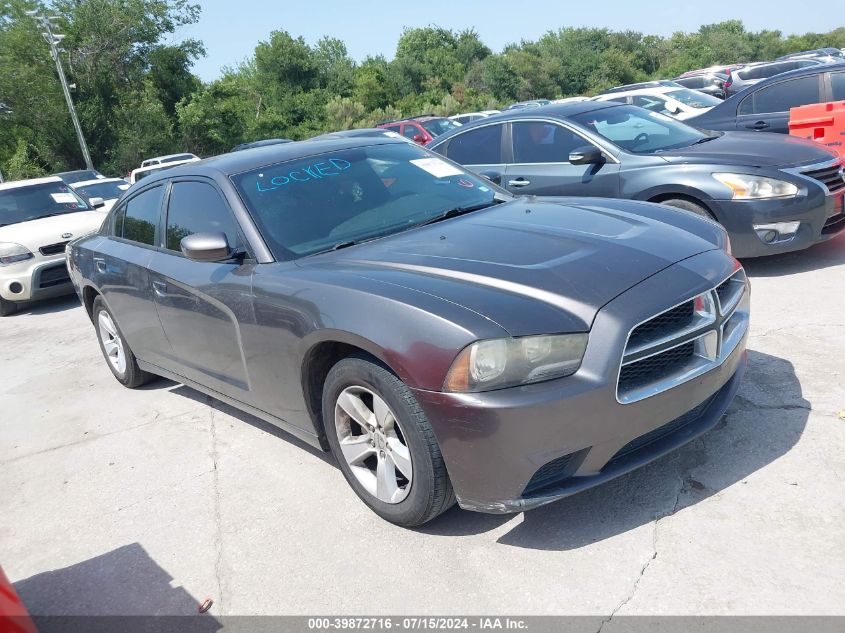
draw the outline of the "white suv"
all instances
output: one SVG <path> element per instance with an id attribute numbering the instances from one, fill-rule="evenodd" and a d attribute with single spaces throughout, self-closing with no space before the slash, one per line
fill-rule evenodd
<path id="1" fill-rule="evenodd" d="M 6 316 L 16 311 L 20 303 L 74 292 L 65 263 L 65 246 L 70 240 L 98 231 L 105 217 L 103 212 L 95 210 L 57 176 L 12 182 L 0 184 L 0 316 Z"/>

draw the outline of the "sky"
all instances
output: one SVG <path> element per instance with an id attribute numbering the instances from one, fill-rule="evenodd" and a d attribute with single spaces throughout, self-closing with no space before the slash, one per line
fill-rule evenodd
<path id="1" fill-rule="evenodd" d="M 842 24 L 833 24 L 816 11 L 795 11 L 795 1 L 789 0 L 677 0 L 670 3 L 651 0 L 485 0 L 477 3 L 464 0 L 428 0 L 424 2 L 325 0 L 272 1 L 268 0 L 196 0 L 203 9 L 198 24 L 180 28 L 174 40 L 192 37 L 204 41 L 208 55 L 195 64 L 194 70 L 205 82 L 217 78 L 223 67 L 234 66 L 250 57 L 257 43 L 268 38 L 272 30 L 286 30 L 295 37 L 301 35 L 311 46 L 325 34 L 345 41 L 350 57 L 359 61 L 370 55 L 382 54 L 389 59 L 393 57 L 397 41 L 404 28 L 434 25 L 455 30 L 474 28 L 486 44 L 496 53 L 509 43 L 536 39 L 545 32 L 567 26 L 639 31 L 647 34 L 668 35 L 676 31 L 696 31 L 700 25 L 731 19 L 741 19 L 748 30 L 777 29 L 785 33 L 824 32 Z"/>

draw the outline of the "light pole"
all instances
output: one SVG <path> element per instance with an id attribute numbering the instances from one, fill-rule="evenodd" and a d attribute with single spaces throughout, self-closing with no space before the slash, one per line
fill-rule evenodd
<path id="1" fill-rule="evenodd" d="M 57 34 L 53 32 L 52 20 L 57 20 L 58 16 L 47 16 L 39 15 L 37 11 L 26 11 L 27 15 L 34 18 L 37 24 L 45 30 L 41 34 L 50 47 L 51 55 L 56 65 L 57 72 L 76 132 L 86 166 L 90 170 L 94 169 L 86 142 L 80 125 L 60 59 L 60 50 L 57 45 L 64 39 L 65 35 Z"/>
<path id="2" fill-rule="evenodd" d="M 0 115 L 8 115 L 12 114 L 12 110 L 4 103 L 0 101 Z M 4 179 L 1 169 L 0 172 L 0 184 L 5 183 Z"/>

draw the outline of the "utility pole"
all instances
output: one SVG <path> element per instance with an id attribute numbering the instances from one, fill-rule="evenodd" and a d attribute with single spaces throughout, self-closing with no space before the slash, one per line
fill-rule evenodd
<path id="1" fill-rule="evenodd" d="M 66 36 L 54 33 L 52 21 L 58 19 L 58 16 L 43 16 L 34 11 L 26 11 L 27 15 L 34 18 L 37 24 L 46 31 L 41 34 L 50 47 L 51 55 L 56 65 L 57 72 L 69 110 L 87 169 L 94 169 L 86 142 L 78 118 L 71 96 L 70 91 L 60 58 L 61 49 L 57 46 Z"/>
<path id="2" fill-rule="evenodd" d="M 0 115 L 8 115 L 12 114 L 12 110 L 4 103 L 0 101 Z M 1 170 L 0 172 L 0 184 L 4 183 L 5 181 Z"/>

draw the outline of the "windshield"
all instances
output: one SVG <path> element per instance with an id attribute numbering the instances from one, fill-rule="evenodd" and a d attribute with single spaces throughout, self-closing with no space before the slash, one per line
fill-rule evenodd
<path id="1" fill-rule="evenodd" d="M 13 188 L 0 191 L 0 226 L 15 224 L 50 216 L 89 210 L 89 206 L 63 182 L 49 182 L 40 184 Z"/>
<path id="2" fill-rule="evenodd" d="M 709 137 L 698 130 L 668 116 L 655 112 L 650 112 L 634 106 L 618 106 L 592 111 L 571 116 L 572 120 L 589 130 L 593 131 L 623 149 L 633 153 L 651 153 L 659 151 L 686 147 Z"/>
<path id="3" fill-rule="evenodd" d="M 679 89 L 666 92 L 665 96 L 669 97 L 686 105 L 695 108 L 710 108 L 722 102 L 715 97 L 704 93 L 688 89 Z"/>
<path id="4" fill-rule="evenodd" d="M 426 121 L 420 123 L 434 138 L 457 127 L 459 127 L 459 125 L 453 121 L 446 119 L 434 119 Z"/>
<path id="5" fill-rule="evenodd" d="M 122 181 L 99 182 L 83 186 L 77 186 L 75 189 L 76 192 L 86 198 L 99 197 L 105 200 L 116 199 L 130 186 L 128 182 Z"/>
<path id="6" fill-rule="evenodd" d="M 431 220 L 452 209 L 494 204 L 496 194 L 508 196 L 486 181 L 418 147 L 406 142 L 340 150 L 268 166 L 235 175 L 231 177 L 276 259 L 291 259 L 331 249 L 339 246 L 397 233 Z"/>

